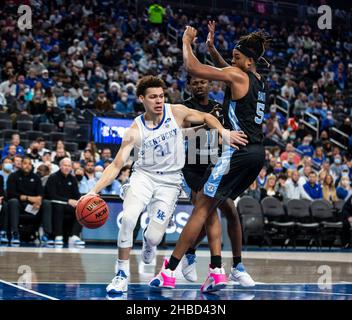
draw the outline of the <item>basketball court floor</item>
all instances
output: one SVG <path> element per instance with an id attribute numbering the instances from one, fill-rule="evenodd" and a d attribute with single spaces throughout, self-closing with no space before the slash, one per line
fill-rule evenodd
<path id="1" fill-rule="evenodd" d="M 159 250 L 155 260 L 151 265 L 146 265 L 141 261 L 140 249 L 133 250 L 131 260 L 131 284 L 127 294 L 119 296 L 107 296 L 105 288 L 114 275 L 113 269 L 116 257 L 116 250 L 108 247 L 90 248 L 61 248 L 7 247 L 2 246 L 0 250 L 0 300 L 99 300 L 103 299 L 130 300 L 287 300 L 352 300 L 352 251 L 325 251 L 309 252 L 302 250 L 289 251 L 261 249 L 252 250 L 243 252 L 243 260 L 247 269 L 257 283 L 254 288 L 243 288 L 235 283 L 230 283 L 225 290 L 212 294 L 201 294 L 199 289 L 206 276 L 209 259 L 209 253 L 205 250 L 198 250 L 197 257 L 198 283 L 190 283 L 183 279 L 181 272 L 177 270 L 177 287 L 173 290 L 152 291 L 146 283 L 159 271 L 164 256 L 170 256 L 171 250 Z M 223 252 L 225 267 L 229 271 L 231 264 L 231 252 Z"/>

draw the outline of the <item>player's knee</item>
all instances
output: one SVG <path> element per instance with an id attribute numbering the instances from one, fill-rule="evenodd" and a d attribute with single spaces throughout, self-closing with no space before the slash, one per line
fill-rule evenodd
<path id="1" fill-rule="evenodd" d="M 144 234 L 145 239 L 149 245 L 154 246 L 155 246 L 159 245 L 162 240 L 164 233 L 162 230 L 159 230 L 150 226 L 149 226 Z"/>
<path id="2" fill-rule="evenodd" d="M 118 242 L 118 246 L 122 248 L 125 248 L 132 247 L 133 243 L 133 232 L 137 222 L 138 218 L 137 216 L 137 220 L 135 217 L 124 212 L 124 214 L 121 221 L 121 227 L 119 231 Z"/>

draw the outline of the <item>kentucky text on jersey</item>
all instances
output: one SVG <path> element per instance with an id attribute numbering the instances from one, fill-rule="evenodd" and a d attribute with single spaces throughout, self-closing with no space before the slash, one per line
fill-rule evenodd
<path id="1" fill-rule="evenodd" d="M 144 142 L 144 146 L 146 150 L 147 149 L 151 147 L 154 147 L 159 144 L 163 141 L 166 141 L 171 138 L 175 136 L 177 136 L 177 129 L 173 129 L 156 137 L 151 139 Z"/>

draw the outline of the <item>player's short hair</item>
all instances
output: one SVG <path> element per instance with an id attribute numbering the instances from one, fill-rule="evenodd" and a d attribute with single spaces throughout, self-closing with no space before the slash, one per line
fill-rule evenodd
<path id="1" fill-rule="evenodd" d="M 165 84 L 163 80 L 154 76 L 145 76 L 139 80 L 137 84 L 136 93 L 137 97 L 141 95 L 144 96 L 145 96 L 146 90 L 149 88 L 161 88 L 165 89 Z"/>

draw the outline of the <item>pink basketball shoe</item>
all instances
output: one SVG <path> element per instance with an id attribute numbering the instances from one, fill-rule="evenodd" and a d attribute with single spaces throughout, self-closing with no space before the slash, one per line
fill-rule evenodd
<path id="1" fill-rule="evenodd" d="M 226 287 L 227 283 L 227 277 L 225 271 L 223 267 L 219 268 L 216 268 L 212 269 L 209 265 L 209 269 L 207 278 L 201 287 L 201 292 L 205 293 L 210 292 L 212 292 L 220 290 Z"/>
<path id="2" fill-rule="evenodd" d="M 165 257 L 161 270 L 158 275 L 157 275 L 149 282 L 149 286 L 152 288 L 163 288 L 174 289 L 175 287 L 175 283 L 176 279 L 175 272 L 169 269 L 166 269 L 167 263 L 168 265 L 168 261 Z"/>

